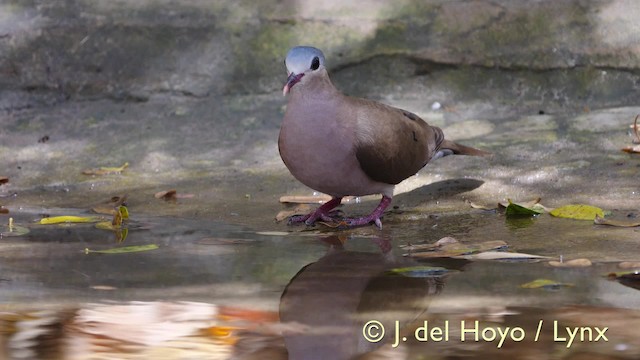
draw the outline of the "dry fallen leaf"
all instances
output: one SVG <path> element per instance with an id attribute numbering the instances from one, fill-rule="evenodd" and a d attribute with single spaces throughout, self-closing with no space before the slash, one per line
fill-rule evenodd
<path id="1" fill-rule="evenodd" d="M 634 146 L 627 146 L 621 149 L 623 151 L 629 153 L 640 153 L 640 145 L 636 145 Z"/>
<path id="2" fill-rule="evenodd" d="M 9 182 L 9 178 L 5 176 L 0 176 L 0 185 L 1 185 L 5 184 Z"/>
<path id="3" fill-rule="evenodd" d="M 411 251 L 420 250 L 426 251 L 430 250 L 434 250 L 444 245 L 458 243 L 458 240 L 452 237 L 443 237 L 434 243 L 424 244 L 411 244 L 409 243 L 405 245 L 398 246 L 403 249 Z"/>
<path id="4" fill-rule="evenodd" d="M 476 244 L 464 244 L 457 242 L 444 244 L 444 245 L 434 247 L 426 251 L 412 252 L 405 255 L 415 258 L 427 258 L 450 257 L 460 256 L 493 250 L 505 249 L 508 246 L 506 242 L 497 240 L 495 241 L 488 241 Z"/>
<path id="5" fill-rule="evenodd" d="M 125 204 L 127 199 L 127 195 L 115 195 L 117 196 L 112 196 L 109 200 L 93 207 L 92 210 L 97 213 L 102 214 L 106 214 L 113 215 L 118 211 L 118 207 Z"/>
<path id="6" fill-rule="evenodd" d="M 285 196 L 281 196 L 279 200 L 282 203 L 298 203 L 317 204 L 324 203 L 331 200 L 331 196 L 323 194 L 319 195 L 305 196 L 297 196 L 295 195 L 291 196 L 287 195 Z"/>
<path id="7" fill-rule="evenodd" d="M 166 201 L 175 201 L 177 198 L 177 191 L 174 189 L 169 189 L 171 190 L 161 191 L 154 194 L 154 197 L 158 199 L 162 199 Z"/>
<path id="8" fill-rule="evenodd" d="M 166 201 L 175 201 L 178 199 L 192 198 L 196 195 L 192 194 L 187 194 L 177 193 L 177 190 L 173 189 L 169 189 L 171 190 L 161 191 L 154 194 L 154 197 L 158 199 L 162 199 Z"/>
<path id="9" fill-rule="evenodd" d="M 553 260 L 554 261 L 549 261 L 548 265 L 555 267 L 588 267 L 592 265 L 592 262 L 588 259 L 584 258 L 580 258 L 562 262 Z"/>
<path id="10" fill-rule="evenodd" d="M 596 216 L 594 220 L 594 223 L 600 225 L 606 225 L 618 227 L 635 227 L 640 226 L 640 221 L 636 220 L 635 221 L 627 220 L 622 220 L 608 219 L 603 217 L 597 216 Z"/>
<path id="11" fill-rule="evenodd" d="M 635 268 L 640 269 L 640 262 L 622 262 L 618 264 L 618 267 L 624 269 L 633 269 Z"/>
<path id="12" fill-rule="evenodd" d="M 477 204 L 469 200 L 465 200 L 465 201 L 468 205 L 474 209 L 478 209 L 482 210 L 493 211 L 497 209 L 495 207 L 491 208 L 486 206 Z"/>
<path id="13" fill-rule="evenodd" d="M 635 117 L 634 122 L 630 127 L 634 130 L 633 131 L 635 138 L 633 139 L 633 143 L 636 144 L 640 144 L 640 137 L 638 131 L 638 124 L 637 126 L 638 119 L 640 116 L 640 114 L 639 114 Z"/>
<path id="14" fill-rule="evenodd" d="M 125 162 L 122 166 L 118 167 L 102 167 L 95 169 L 90 169 L 84 170 L 83 169 L 82 174 L 89 175 L 101 175 L 114 174 L 118 174 L 125 170 L 129 165 L 129 163 Z"/>
<path id="15" fill-rule="evenodd" d="M 110 291 L 117 290 L 117 288 L 112 286 L 104 285 L 93 285 L 95 286 L 91 286 L 91 289 L 103 291 Z"/>
<path id="16" fill-rule="evenodd" d="M 509 252 L 503 251 L 486 251 L 475 254 L 456 256 L 453 258 L 458 258 L 470 260 L 504 260 L 535 260 L 548 259 L 549 257 L 537 255 L 522 253 Z"/>
<path id="17" fill-rule="evenodd" d="M 246 244 L 255 243 L 256 240 L 236 238 L 226 238 L 210 237 L 206 237 L 208 238 L 203 238 L 196 241 L 195 243 L 199 245 L 227 245 Z"/>
<path id="18" fill-rule="evenodd" d="M 295 215 L 303 215 L 308 213 L 311 212 L 312 208 L 309 204 L 298 204 L 298 205 L 291 209 L 286 209 L 281 211 L 277 214 L 275 218 L 276 222 L 279 222 L 288 218 Z"/>

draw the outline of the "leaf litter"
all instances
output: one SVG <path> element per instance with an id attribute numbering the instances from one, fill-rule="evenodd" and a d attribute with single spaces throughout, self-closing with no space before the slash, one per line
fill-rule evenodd
<path id="1" fill-rule="evenodd" d="M 129 163 L 125 162 L 122 166 L 118 167 L 102 167 L 91 169 L 87 169 L 82 171 L 82 174 L 87 175 L 99 176 L 111 174 L 119 174 L 123 172 L 129 165 Z"/>
<path id="2" fill-rule="evenodd" d="M 485 242 L 476 244 L 462 244 L 455 239 L 450 237 L 444 237 L 434 244 L 422 244 L 414 245 L 410 244 L 400 247 L 410 252 L 403 255 L 415 258 L 429 258 L 452 257 L 477 253 L 492 250 L 506 249 L 508 245 L 506 242 L 498 240 Z"/>

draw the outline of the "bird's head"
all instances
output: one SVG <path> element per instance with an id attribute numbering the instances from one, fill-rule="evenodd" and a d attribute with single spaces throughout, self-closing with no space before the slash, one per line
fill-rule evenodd
<path id="1" fill-rule="evenodd" d="M 285 65 L 287 69 L 288 77 L 287 81 L 283 89 L 283 95 L 286 95 L 294 85 L 301 81 L 303 77 L 323 69 L 325 65 L 325 59 L 322 51 L 314 47 L 306 46 L 297 46 L 290 49 L 285 59 Z"/>

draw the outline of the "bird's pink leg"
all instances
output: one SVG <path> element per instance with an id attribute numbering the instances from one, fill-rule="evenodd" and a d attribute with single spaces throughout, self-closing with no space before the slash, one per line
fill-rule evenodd
<path id="1" fill-rule="evenodd" d="M 367 216 L 359 218 L 344 219 L 343 221 L 348 227 L 352 227 L 366 225 L 370 224 L 372 221 L 380 229 L 382 229 L 382 224 L 380 219 L 385 209 L 389 206 L 391 202 L 391 198 L 385 195 L 384 194 L 379 204 L 373 212 Z"/>
<path id="2" fill-rule="evenodd" d="M 331 210 L 340 205 L 342 197 L 333 197 L 332 199 L 323 204 L 310 214 L 293 216 L 289 218 L 288 224 L 292 224 L 304 222 L 307 225 L 312 225 L 319 219 L 326 222 L 332 222 L 335 220 L 329 215 Z"/>

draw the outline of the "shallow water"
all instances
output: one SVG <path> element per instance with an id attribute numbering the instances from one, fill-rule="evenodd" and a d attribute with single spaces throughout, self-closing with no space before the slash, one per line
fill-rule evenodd
<path id="1" fill-rule="evenodd" d="M 20 237 L 2 237 L 0 256 L 0 340 L 5 358 L 91 359 L 96 358 L 192 358 L 287 359 L 349 359 L 357 355 L 415 359 L 460 356 L 479 358 L 528 357 L 565 359 L 580 354 L 608 354 L 630 359 L 640 357 L 640 338 L 630 330 L 640 325 L 640 302 L 635 289 L 607 279 L 605 274 L 617 270 L 617 260 L 634 260 L 634 243 L 616 230 L 578 221 L 555 219 L 545 215 L 526 221 L 513 222 L 492 211 L 472 210 L 428 216 L 398 209 L 386 215 L 382 232 L 372 227 L 337 232 L 329 228 L 282 227 L 277 232 L 224 223 L 164 216 L 133 214 L 126 239 L 120 244 L 112 231 L 96 229 L 92 224 L 38 225 L 32 223 L 44 213 L 51 215 L 83 213 L 73 209 L 10 209 L 15 222 L 28 225 L 32 232 Z M 431 241 L 446 235 L 470 244 L 491 240 L 505 240 L 510 250 L 554 257 L 588 257 L 596 263 L 588 268 L 553 268 L 546 263 L 481 261 L 454 259 L 414 260 L 399 245 Z M 452 271 L 444 276 L 406 277 L 389 270 L 419 265 L 441 266 Z M 93 250 L 144 244 L 156 244 L 160 248 L 144 252 L 117 254 L 84 253 L 86 248 Z M 522 289 L 520 285 L 542 277 L 573 285 L 554 290 Z M 565 327 L 591 329 L 569 345 Z M 500 332 L 508 328 L 512 331 L 500 343 Z M 606 339 L 595 337 L 606 327 Z M 477 320 L 479 340 L 474 339 Z M 560 243 L 554 234 L 564 234 Z"/>

